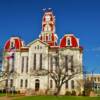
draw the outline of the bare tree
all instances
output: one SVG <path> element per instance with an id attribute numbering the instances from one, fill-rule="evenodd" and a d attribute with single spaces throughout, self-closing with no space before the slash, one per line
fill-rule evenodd
<path id="1" fill-rule="evenodd" d="M 50 70 L 49 73 L 50 77 L 54 80 L 56 88 L 55 96 L 56 95 L 58 95 L 61 89 L 63 84 L 64 84 L 73 78 L 77 75 L 82 73 L 82 71 L 78 69 L 80 68 L 78 67 L 82 67 L 78 65 L 79 66 L 74 66 L 73 61 L 73 56 L 66 56 L 62 54 L 59 54 L 55 57 L 57 57 L 56 65 L 56 69 L 54 70 Z M 71 65 L 69 68 L 68 64 L 70 61 Z"/>

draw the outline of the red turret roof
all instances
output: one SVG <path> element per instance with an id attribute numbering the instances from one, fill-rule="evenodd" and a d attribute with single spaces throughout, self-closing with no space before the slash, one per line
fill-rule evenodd
<path id="1" fill-rule="evenodd" d="M 78 47 L 79 45 L 79 43 L 77 42 L 79 42 L 77 38 L 72 34 L 67 34 L 61 39 L 60 44 L 60 48 L 67 47 L 68 46 L 69 48 L 69 45 L 67 45 L 68 43 L 67 44 L 67 39 L 70 39 L 70 45 L 71 43 L 70 47 Z"/>
<path id="2" fill-rule="evenodd" d="M 10 44 L 12 40 L 14 41 L 14 45 L 15 49 L 20 49 L 22 47 L 23 43 L 23 41 L 18 37 L 12 37 L 8 40 L 7 41 L 5 44 L 4 49 L 7 50 L 11 48 Z"/>

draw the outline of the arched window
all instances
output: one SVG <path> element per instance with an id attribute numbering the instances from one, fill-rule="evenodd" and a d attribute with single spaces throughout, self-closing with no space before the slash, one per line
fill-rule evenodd
<path id="1" fill-rule="evenodd" d="M 40 81 L 41 80 L 37 79 L 35 81 L 35 91 L 39 91 L 40 85 Z"/>
<path id="2" fill-rule="evenodd" d="M 74 80 L 71 80 L 71 88 L 74 89 Z"/>

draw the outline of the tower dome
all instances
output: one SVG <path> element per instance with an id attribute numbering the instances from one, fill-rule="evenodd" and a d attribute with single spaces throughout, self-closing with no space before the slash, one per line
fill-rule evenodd
<path id="1" fill-rule="evenodd" d="M 79 47 L 79 39 L 77 38 L 72 34 L 68 34 L 64 35 L 65 36 L 61 39 L 60 44 L 60 48 L 67 47 Z"/>
<path id="2" fill-rule="evenodd" d="M 12 48 L 16 48 L 14 49 L 19 50 L 23 45 L 24 47 L 24 44 L 22 40 L 18 37 L 11 37 L 10 39 L 6 41 L 4 48 L 4 50 L 8 50 Z"/>

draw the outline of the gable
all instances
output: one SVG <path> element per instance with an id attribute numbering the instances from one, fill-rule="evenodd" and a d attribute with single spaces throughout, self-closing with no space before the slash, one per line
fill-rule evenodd
<path id="1" fill-rule="evenodd" d="M 46 43 L 41 41 L 42 40 L 37 39 L 31 42 L 27 45 L 29 47 L 33 45 L 39 45 L 50 46 Z"/>
<path id="2" fill-rule="evenodd" d="M 42 41 L 38 39 L 32 42 L 28 45 L 29 49 L 29 51 L 40 53 L 38 52 L 44 52 L 48 49 L 49 45 L 44 42 L 42 42 Z"/>

